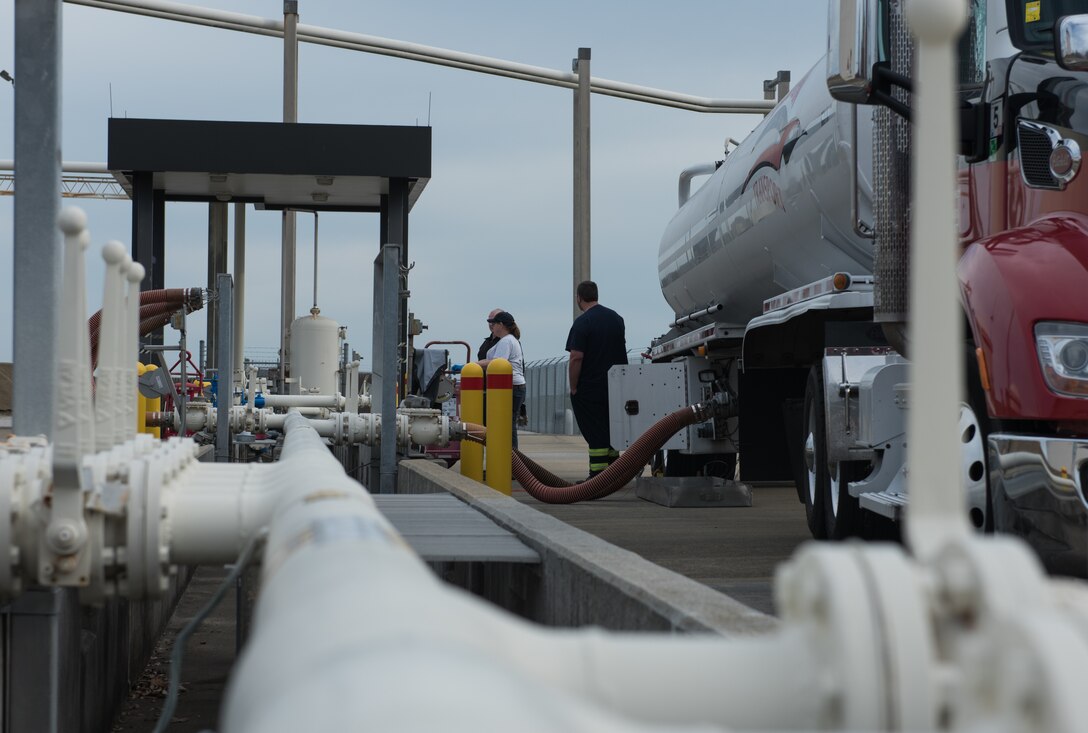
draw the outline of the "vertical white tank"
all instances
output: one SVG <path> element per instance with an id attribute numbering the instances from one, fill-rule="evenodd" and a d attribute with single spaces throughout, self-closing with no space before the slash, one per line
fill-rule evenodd
<path id="1" fill-rule="evenodd" d="M 299 384 L 306 392 L 329 395 L 338 393 L 337 373 L 339 364 L 339 325 L 335 320 L 315 314 L 297 318 L 292 324 L 290 332 L 291 376 L 299 380 Z"/>

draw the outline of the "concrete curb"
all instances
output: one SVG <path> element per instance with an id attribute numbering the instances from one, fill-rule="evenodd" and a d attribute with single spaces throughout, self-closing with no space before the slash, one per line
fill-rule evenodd
<path id="1" fill-rule="evenodd" d="M 533 621 L 555 626 L 597 625 L 615 630 L 709 632 L 729 637 L 765 634 L 778 628 L 778 620 L 692 580 L 658 566 L 633 553 L 613 545 L 499 493 L 482 484 L 424 460 L 410 460 L 399 464 L 398 493 L 427 493 L 448 492 L 486 515 L 539 553 L 543 563 L 533 568 L 534 576 L 517 593 L 516 603 L 510 605 L 499 598 L 491 598 L 505 607 L 514 607 Z"/>

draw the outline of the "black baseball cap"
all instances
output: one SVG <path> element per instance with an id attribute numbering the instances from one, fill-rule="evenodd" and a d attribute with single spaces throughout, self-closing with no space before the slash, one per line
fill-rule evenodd
<path id="1" fill-rule="evenodd" d="M 492 318 L 487 319 L 487 323 L 499 323 L 511 329 L 515 324 L 514 317 L 509 312 L 501 311 Z"/>

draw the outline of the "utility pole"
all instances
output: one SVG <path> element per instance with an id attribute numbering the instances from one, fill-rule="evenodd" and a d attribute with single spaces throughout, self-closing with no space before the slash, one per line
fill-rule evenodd
<path id="1" fill-rule="evenodd" d="M 282 217 L 281 258 L 281 332 L 280 347 L 281 379 L 285 380 L 290 372 L 290 354 L 288 334 L 295 315 L 296 215 L 294 211 L 284 210 Z M 284 0 L 283 123 L 297 123 L 298 71 L 298 41 L 297 37 L 298 13 L 298 0 Z"/>
<path id="2" fill-rule="evenodd" d="M 590 64 L 591 49 L 579 48 L 577 58 L 573 59 L 572 69 L 577 77 L 578 85 L 574 90 L 573 159 L 573 286 L 569 297 L 573 298 L 574 290 L 580 282 L 591 279 L 590 200 Z M 577 306 L 573 304 L 573 317 L 577 318 L 581 314 Z"/>

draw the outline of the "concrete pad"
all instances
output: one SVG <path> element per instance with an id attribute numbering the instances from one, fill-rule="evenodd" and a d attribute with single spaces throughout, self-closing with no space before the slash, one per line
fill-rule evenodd
<path id="1" fill-rule="evenodd" d="M 616 493 L 596 501 L 561 505 L 540 503 L 514 484 L 514 499 L 624 549 L 629 550 L 654 563 L 727 594 L 764 613 L 774 614 L 773 579 L 777 565 L 790 557 L 801 543 L 811 540 L 804 517 L 804 509 L 792 484 L 753 484 L 751 508 L 668 508 L 637 498 L 633 482 Z M 572 481 L 584 479 L 588 471 L 588 455 L 585 441 L 578 436 L 562 436 L 521 433 L 520 440 L 523 453 L 562 478 Z"/>
<path id="2" fill-rule="evenodd" d="M 595 625 L 617 630 L 701 631 L 736 636 L 765 633 L 777 627 L 776 620 L 702 584 L 661 567 L 632 552 L 623 549 L 449 470 L 421 461 L 401 462 L 397 491 L 401 493 L 447 492 L 472 506 L 515 535 L 540 555 L 542 563 L 533 575 L 513 579 L 519 597 L 511 599 L 508 592 L 500 590 L 498 598 L 484 586 L 484 596 L 533 620 L 553 627 Z"/>

